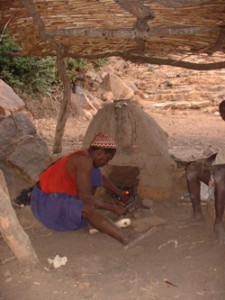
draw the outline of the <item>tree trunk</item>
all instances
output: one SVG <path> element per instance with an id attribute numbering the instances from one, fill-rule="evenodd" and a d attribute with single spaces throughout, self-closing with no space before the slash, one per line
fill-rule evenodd
<path id="1" fill-rule="evenodd" d="M 67 119 L 68 111 L 68 107 L 71 100 L 71 85 L 70 80 L 66 71 L 66 68 L 63 57 L 60 53 L 57 53 L 57 65 L 59 74 L 63 84 L 63 99 L 60 110 L 57 123 L 55 135 L 53 148 L 53 152 L 54 154 L 59 153 L 61 153 L 62 149 L 62 140 L 65 127 Z"/>
<path id="2" fill-rule="evenodd" d="M 18 220 L 15 212 L 11 204 L 11 202 L 3 173 L 0 169 L 0 231 L 4 240 L 7 244 L 20 263 L 34 264 L 38 263 L 38 258 L 34 249 L 33 248 L 28 235 L 25 233 Z"/>

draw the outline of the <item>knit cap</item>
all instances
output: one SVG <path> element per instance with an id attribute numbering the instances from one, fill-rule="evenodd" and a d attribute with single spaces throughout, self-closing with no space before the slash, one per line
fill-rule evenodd
<path id="1" fill-rule="evenodd" d="M 116 149 L 116 145 L 113 139 L 108 135 L 103 133 L 100 133 L 96 135 L 90 144 L 90 146 L 106 149 Z"/>

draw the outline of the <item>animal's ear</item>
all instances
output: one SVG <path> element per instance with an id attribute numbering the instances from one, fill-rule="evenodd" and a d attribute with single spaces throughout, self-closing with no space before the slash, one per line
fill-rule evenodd
<path id="1" fill-rule="evenodd" d="M 211 155 L 206 159 L 208 163 L 213 163 L 216 157 L 217 153 L 215 153 Z"/>

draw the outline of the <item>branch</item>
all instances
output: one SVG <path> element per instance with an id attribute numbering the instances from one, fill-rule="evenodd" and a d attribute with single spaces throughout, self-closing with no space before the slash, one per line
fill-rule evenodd
<path id="1" fill-rule="evenodd" d="M 214 2 L 211 0 L 148 0 L 147 3 L 157 3 L 166 7 L 177 8 L 181 8 L 195 6 L 206 4 L 210 2 Z"/>
<path id="2" fill-rule="evenodd" d="M 48 36 L 47 37 L 45 25 L 43 21 L 39 15 L 35 8 L 35 5 L 29 0 L 21 0 L 22 3 L 29 13 L 33 19 L 34 22 L 37 26 L 39 31 L 40 37 L 41 40 L 49 42 L 53 47 L 56 51 L 60 51 L 60 46 L 56 43 L 52 37 Z"/>
<path id="3" fill-rule="evenodd" d="M 55 133 L 53 148 L 53 152 L 54 154 L 63 152 L 62 151 L 62 144 L 63 136 L 67 119 L 68 115 L 69 104 L 71 100 L 71 88 L 70 79 L 67 73 L 66 66 L 64 59 L 60 52 L 57 52 L 57 58 L 56 63 L 57 61 L 57 67 L 59 74 L 61 80 L 63 84 L 63 99 L 62 103 L 60 107 L 60 111 L 58 115 L 57 123 Z"/>
<path id="4" fill-rule="evenodd" d="M 60 36 L 75 37 L 97 38 L 112 39 L 136 39 L 140 38 L 144 39 L 149 37 L 158 36 L 169 36 L 186 35 L 197 34 L 207 32 L 213 30 L 213 28 L 207 27 L 202 27 L 191 27 L 165 27 L 151 28 L 144 32 L 137 30 L 120 29 L 116 30 L 107 30 L 97 29 L 77 28 L 63 29 L 46 33 L 47 38 L 48 37 Z"/>
<path id="5" fill-rule="evenodd" d="M 208 49 L 208 53 L 212 53 L 220 50 L 224 44 L 225 42 L 225 26 L 221 26 L 218 28 L 222 28 L 220 30 L 219 36 L 216 42 L 213 46 Z"/>
<path id="6" fill-rule="evenodd" d="M 97 59 L 103 59 L 103 58 L 115 56 L 123 58 L 124 60 L 128 60 L 134 63 L 146 63 L 156 65 L 167 65 L 173 67 L 178 67 L 188 69 L 203 71 L 221 69 L 225 68 L 225 61 L 218 62 L 214 63 L 205 63 L 201 64 L 184 61 L 171 59 L 168 59 L 149 57 L 142 55 L 133 55 L 127 52 L 125 53 L 116 52 L 112 52 L 110 53 L 104 53 L 93 55 L 75 55 L 72 53 L 66 53 L 67 57 L 72 57 L 76 59 L 78 58 L 82 58 L 90 60 Z"/>
<path id="7" fill-rule="evenodd" d="M 1 31 L 0 42 L 1 42 L 4 36 L 8 26 L 11 20 L 14 16 L 16 12 L 14 12 L 10 17 L 4 26 L 2 32 Z"/>
<path id="8" fill-rule="evenodd" d="M 13 58 L 17 57 L 21 57 L 25 56 L 25 53 L 21 51 L 17 51 L 19 52 L 4 52 L 4 56 L 9 57 L 13 57 Z"/>
<path id="9" fill-rule="evenodd" d="M 147 7 L 142 4 L 140 0 L 137 1 L 133 0 L 134 1 L 126 0 L 115 0 L 115 2 L 119 4 L 122 8 L 129 12 L 138 18 L 146 18 L 153 19 L 155 16 L 153 11 L 152 11 Z"/>
<path id="10" fill-rule="evenodd" d="M 34 5 L 28 0 L 21 0 L 22 3 L 29 13 L 33 19 L 34 22 L 37 26 L 39 31 L 40 37 L 41 39 L 45 41 L 46 40 L 45 29 L 45 25 L 44 23 L 38 14 L 36 10 Z"/>
<path id="11" fill-rule="evenodd" d="M 123 59 L 138 63 L 146 63 L 160 65 L 167 65 L 173 67 L 179 67 L 187 69 L 198 70 L 202 71 L 205 70 L 212 70 L 225 68 L 225 61 L 218 62 L 205 64 L 201 64 L 184 61 L 179 61 L 171 59 L 152 58 L 144 56 L 133 55 L 126 53 L 120 55 Z"/>
<path id="12" fill-rule="evenodd" d="M 151 20 L 155 18 L 155 16 L 154 12 L 147 7 L 142 4 L 140 0 L 135 0 L 131 1 L 125 0 L 115 0 L 115 2 L 119 4 L 122 8 L 134 15 L 136 18 L 137 16 L 137 22 L 135 28 L 140 31 L 149 29 L 148 23 L 148 20 Z"/>

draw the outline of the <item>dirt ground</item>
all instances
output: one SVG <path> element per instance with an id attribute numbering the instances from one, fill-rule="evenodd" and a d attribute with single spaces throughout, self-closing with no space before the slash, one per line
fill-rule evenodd
<path id="1" fill-rule="evenodd" d="M 91 235 L 85 230 L 73 231 L 61 233 L 52 231 L 30 220 L 24 227 L 31 240 L 41 263 L 36 267 L 21 266 L 14 258 L 3 240 L 0 240 L 1 263 L 0 267 L 0 300 L 36 300 L 41 299 L 50 300 L 61 299 L 70 300 L 79 299 L 156 300 L 180 299 L 185 300 L 225 300 L 225 271 L 224 246 L 219 245 L 212 230 L 213 220 L 206 205 L 202 206 L 206 221 L 203 225 L 188 227 L 181 226 L 183 220 L 191 216 L 191 209 L 190 202 L 182 206 L 179 198 L 168 201 L 154 202 L 153 209 L 156 215 L 166 220 L 167 224 L 154 229 L 148 237 L 132 248 L 125 250 L 118 242 L 103 234 L 99 233 Z M 184 152 L 205 149 L 210 146 L 224 146 L 224 138 L 225 125 L 219 116 L 201 111 L 173 111 L 167 110 L 162 112 L 147 110 L 168 134 L 169 149 Z M 88 125 L 88 121 L 69 119 L 66 128 L 63 145 L 63 152 L 67 153 L 71 150 L 81 145 L 82 138 Z M 51 120 L 36 120 L 35 123 L 39 132 L 51 148 L 54 133 L 55 122 Z M 67 257 L 67 264 L 56 269 L 50 265 L 47 259 L 57 256 Z M 24 211 L 30 209 L 24 207 Z"/>

